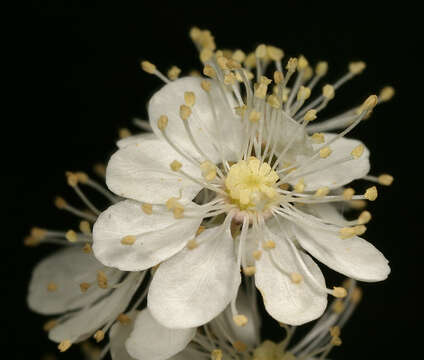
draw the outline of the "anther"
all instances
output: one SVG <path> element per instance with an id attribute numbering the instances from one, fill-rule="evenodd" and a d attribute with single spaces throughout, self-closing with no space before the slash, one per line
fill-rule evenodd
<path id="1" fill-rule="evenodd" d="M 321 158 L 327 158 L 332 153 L 332 149 L 331 151 L 330 147 L 326 146 L 324 148 L 320 149 L 319 153 Z"/>
<path id="2" fill-rule="evenodd" d="M 249 276 L 253 276 L 256 272 L 256 267 L 254 266 L 247 266 L 243 268 L 243 271 L 244 275 Z"/>
<path id="3" fill-rule="evenodd" d="M 118 132 L 118 135 L 120 139 L 122 139 L 130 137 L 132 135 L 129 129 L 127 128 L 120 128 Z"/>
<path id="4" fill-rule="evenodd" d="M 204 91 L 209 92 L 211 88 L 211 84 L 210 82 L 206 80 L 202 80 L 201 82 L 201 86 Z"/>
<path id="5" fill-rule="evenodd" d="M 106 173 L 106 166 L 104 164 L 98 163 L 94 165 L 93 168 L 94 173 L 101 177 L 105 177 Z"/>
<path id="6" fill-rule="evenodd" d="M 315 71 L 317 75 L 317 76 L 321 77 L 325 76 L 328 70 L 328 63 L 325 61 L 320 61 L 322 62 L 318 62 L 318 64 L 316 66 Z"/>
<path id="7" fill-rule="evenodd" d="M 265 58 L 267 55 L 267 49 L 265 44 L 261 44 L 256 48 L 255 52 L 255 56 L 260 59 Z"/>
<path id="8" fill-rule="evenodd" d="M 259 261 L 262 255 L 262 251 L 260 250 L 256 250 L 254 251 L 253 251 L 252 255 L 255 259 L 255 260 Z"/>
<path id="9" fill-rule="evenodd" d="M 176 66 L 173 66 L 168 70 L 167 75 L 170 80 L 176 80 L 179 76 L 181 72 L 181 69 Z"/>
<path id="10" fill-rule="evenodd" d="M 232 345 L 238 352 L 242 353 L 246 351 L 247 350 L 247 346 L 244 342 L 240 341 L 235 341 Z"/>
<path id="11" fill-rule="evenodd" d="M 310 96 L 311 94 L 311 90 L 307 87 L 301 86 L 297 94 L 297 100 L 299 101 L 303 101 L 307 100 Z"/>
<path id="12" fill-rule="evenodd" d="M 141 206 L 142 211 L 146 214 L 149 215 L 151 215 L 153 212 L 152 204 L 147 203 L 143 203 Z"/>
<path id="13" fill-rule="evenodd" d="M 104 331 L 100 330 L 97 330 L 93 336 L 93 337 L 96 341 L 97 343 L 101 342 L 104 338 L 105 334 Z"/>
<path id="14" fill-rule="evenodd" d="M 168 117 L 165 115 L 161 115 L 158 120 L 157 123 L 158 128 L 162 131 L 164 131 L 166 128 L 168 124 Z"/>
<path id="15" fill-rule="evenodd" d="M 170 165 L 171 170 L 176 172 L 180 170 L 182 166 L 182 163 L 176 160 L 173 160 Z"/>
<path id="16" fill-rule="evenodd" d="M 72 230 L 68 230 L 65 235 L 65 237 L 69 242 L 74 243 L 78 240 L 78 238 L 76 232 Z"/>
<path id="17" fill-rule="evenodd" d="M 37 227 L 33 227 L 30 232 L 31 236 L 32 237 L 38 240 L 42 240 L 46 237 L 47 231 L 44 229 L 39 228 Z"/>
<path id="18" fill-rule="evenodd" d="M 80 283 L 79 287 L 80 285 L 80 288 L 81 292 L 84 293 L 90 288 L 91 284 L 86 282 L 81 282 L 83 283 Z"/>
<path id="19" fill-rule="evenodd" d="M 194 106 L 195 102 L 195 93 L 193 92 L 185 92 L 184 95 L 184 99 L 187 106 L 192 107 Z"/>
<path id="20" fill-rule="evenodd" d="M 281 61 L 284 56 L 284 51 L 281 49 L 277 47 L 271 46 L 267 46 L 266 48 L 268 57 L 272 60 L 275 61 Z"/>
<path id="21" fill-rule="evenodd" d="M 125 325 L 129 324 L 131 322 L 131 318 L 127 315 L 123 313 L 122 313 L 118 315 L 117 320 L 120 324 Z"/>
<path id="22" fill-rule="evenodd" d="M 380 185 L 389 186 L 393 183 L 394 179 L 393 176 L 392 176 L 388 174 L 383 174 L 379 176 L 378 177 L 378 181 Z"/>
<path id="23" fill-rule="evenodd" d="M 345 306 L 343 302 L 343 301 L 338 299 L 338 300 L 335 301 L 332 306 L 332 311 L 336 313 L 336 314 L 340 314 L 345 310 Z"/>
<path id="24" fill-rule="evenodd" d="M 252 110 L 249 115 L 249 121 L 253 123 L 257 123 L 260 120 L 261 114 L 255 110 Z"/>
<path id="25" fill-rule="evenodd" d="M 144 71 L 150 74 L 154 74 L 156 70 L 156 66 L 148 61 L 142 61 L 141 63 L 141 67 L 143 70 Z"/>
<path id="26" fill-rule="evenodd" d="M 121 244 L 126 245 L 133 245 L 135 243 L 136 239 L 136 237 L 132 235 L 130 235 L 123 237 L 121 240 Z"/>
<path id="27" fill-rule="evenodd" d="M 192 112 L 190 107 L 184 104 L 180 106 L 180 109 L 179 114 L 181 119 L 185 121 L 189 118 Z"/>
<path id="28" fill-rule="evenodd" d="M 235 315 L 234 314 L 233 319 L 234 323 L 238 326 L 241 327 L 245 326 L 248 322 L 248 318 L 245 315 L 239 314 Z"/>
<path id="29" fill-rule="evenodd" d="M 317 117 L 317 111 L 314 109 L 309 109 L 304 116 L 304 120 L 307 124 L 308 123 L 316 119 Z"/>
<path id="30" fill-rule="evenodd" d="M 186 245 L 189 250 L 192 250 L 198 247 L 199 244 L 197 243 L 196 239 L 192 239 L 188 241 Z"/>
<path id="31" fill-rule="evenodd" d="M 300 55 L 300 57 L 298 59 L 297 66 L 298 70 L 305 70 L 303 69 L 307 68 L 308 64 L 309 64 L 307 59 L 302 55 Z"/>
<path id="32" fill-rule="evenodd" d="M 325 138 L 323 133 L 314 133 L 311 137 L 312 142 L 315 144 L 319 144 L 324 143 L 325 139 Z"/>
<path id="33" fill-rule="evenodd" d="M 59 343 L 58 348 L 60 352 L 64 352 L 68 350 L 71 346 L 72 344 L 70 340 L 64 340 Z"/>
<path id="34" fill-rule="evenodd" d="M 46 332 L 48 332 L 54 328 L 58 323 L 58 321 L 54 319 L 47 321 L 43 326 L 43 330 Z"/>
<path id="35" fill-rule="evenodd" d="M 57 284 L 53 282 L 49 282 L 47 286 L 47 290 L 50 292 L 55 292 L 58 288 Z"/>
<path id="36" fill-rule="evenodd" d="M 90 244 L 88 243 L 86 243 L 83 248 L 84 249 L 82 249 L 84 253 L 88 254 L 92 253 L 92 248 Z"/>
<path id="37" fill-rule="evenodd" d="M 108 287 L 108 280 L 106 275 L 103 271 L 99 270 L 97 272 L 97 283 L 100 288 L 105 289 Z"/>
<path id="38" fill-rule="evenodd" d="M 216 73 L 212 66 L 211 66 L 207 64 L 207 65 L 204 66 L 203 70 L 203 74 L 211 78 L 216 78 Z"/>
<path id="39" fill-rule="evenodd" d="M 218 349 L 214 349 L 211 353 L 211 360 L 221 360 L 223 359 L 223 355 L 222 350 Z"/>
<path id="40" fill-rule="evenodd" d="M 272 94 L 273 95 L 269 95 L 267 99 L 267 103 L 272 107 L 276 109 L 278 109 L 282 106 L 281 105 L 276 96 Z"/>
<path id="41" fill-rule="evenodd" d="M 291 73 L 295 72 L 295 71 L 297 67 L 298 59 L 296 58 L 290 58 L 288 61 L 287 66 L 286 64 L 286 69 Z"/>
<path id="42" fill-rule="evenodd" d="M 305 185 L 303 177 L 302 179 L 300 179 L 294 187 L 295 192 L 299 193 L 303 193 L 305 189 Z"/>
<path id="43" fill-rule="evenodd" d="M 200 170 L 201 168 L 202 175 L 207 181 L 211 181 L 215 179 L 216 177 L 216 165 L 211 162 L 212 161 L 206 160 L 200 164 Z"/>
<path id="44" fill-rule="evenodd" d="M 364 151 L 364 146 L 361 144 L 357 146 L 352 150 L 351 154 L 355 159 L 359 159 L 362 155 Z"/>
<path id="45" fill-rule="evenodd" d="M 339 326 L 335 326 L 330 328 L 330 336 L 335 337 L 339 337 L 341 333 L 340 327 Z"/>
<path id="46" fill-rule="evenodd" d="M 337 298 L 343 298 L 347 296 L 347 292 L 345 288 L 341 287 L 333 287 L 333 290 L 332 295 Z"/>
<path id="47" fill-rule="evenodd" d="M 67 180 L 67 184 L 72 187 L 73 187 L 77 186 L 78 182 L 78 177 L 73 173 L 69 171 L 65 172 L 65 173 Z"/>
<path id="48" fill-rule="evenodd" d="M 395 89 L 391 86 L 386 86 L 381 90 L 379 96 L 379 100 L 382 102 L 390 101 L 395 94 Z"/>
<path id="49" fill-rule="evenodd" d="M 370 95 L 361 106 L 362 111 L 369 110 L 371 110 L 377 105 L 378 101 L 378 97 L 375 95 Z"/>
<path id="50" fill-rule="evenodd" d="M 357 75 L 363 72 L 366 67 L 366 66 L 365 62 L 361 61 L 357 61 L 359 62 L 353 62 L 349 63 L 349 72 L 354 75 Z"/>
<path id="51" fill-rule="evenodd" d="M 361 288 L 357 287 L 356 286 L 353 290 L 351 298 L 351 301 L 356 304 L 357 304 L 361 301 L 362 297 L 362 292 Z"/>
<path id="52" fill-rule="evenodd" d="M 343 191 L 343 196 L 344 200 L 351 200 L 353 197 L 355 193 L 355 190 L 352 188 L 348 188 Z"/>
<path id="53" fill-rule="evenodd" d="M 240 63 L 241 63 L 245 60 L 246 56 L 244 52 L 242 50 L 238 49 L 232 55 L 232 59 Z"/>
<path id="54" fill-rule="evenodd" d="M 377 189 L 374 185 L 373 187 L 368 188 L 364 194 L 364 196 L 367 200 L 371 201 L 375 201 L 377 199 L 378 195 Z"/>
<path id="55" fill-rule="evenodd" d="M 204 63 L 205 63 L 211 59 L 213 55 L 213 51 L 212 50 L 208 48 L 205 48 L 201 50 L 199 56 L 200 56 L 200 60 Z"/>
<path id="56" fill-rule="evenodd" d="M 298 284 L 302 282 L 303 278 L 303 276 L 301 274 L 294 272 L 290 274 L 290 278 L 291 280 L 294 284 Z"/>
<path id="57" fill-rule="evenodd" d="M 91 228 L 89 222 L 85 220 L 84 220 L 80 222 L 79 227 L 80 231 L 84 234 L 87 235 L 91 235 Z"/>
<path id="58" fill-rule="evenodd" d="M 339 234 L 340 238 L 345 239 L 351 238 L 355 236 L 356 235 L 356 231 L 354 227 L 344 227 L 339 230 Z"/>
<path id="59" fill-rule="evenodd" d="M 262 244 L 263 249 L 268 250 L 274 249 L 276 245 L 274 241 L 270 240 L 266 241 Z"/>
<path id="60" fill-rule="evenodd" d="M 224 84 L 227 85 L 234 85 L 236 83 L 237 79 L 233 72 L 228 72 L 224 77 Z"/>
<path id="61" fill-rule="evenodd" d="M 327 195 L 328 195 L 328 194 L 330 190 L 328 187 L 322 187 L 318 189 L 317 189 L 315 193 L 315 196 L 318 197 L 323 197 Z"/>
<path id="62" fill-rule="evenodd" d="M 279 84 L 283 82 L 284 78 L 284 76 L 282 72 L 280 71 L 275 71 L 273 75 L 273 77 L 275 84 Z"/>
<path id="63" fill-rule="evenodd" d="M 259 83 L 255 89 L 254 94 L 254 96 L 260 99 L 264 99 L 266 95 L 267 91 L 267 85 L 263 83 Z"/>
<path id="64" fill-rule="evenodd" d="M 322 93 L 324 97 L 328 100 L 329 100 L 333 99 L 335 95 L 335 91 L 333 86 L 329 84 L 326 84 L 322 89 Z"/>

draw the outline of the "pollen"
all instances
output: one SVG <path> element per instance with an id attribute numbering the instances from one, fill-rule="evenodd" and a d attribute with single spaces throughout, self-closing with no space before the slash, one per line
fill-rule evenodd
<path id="1" fill-rule="evenodd" d="M 291 281 L 295 284 L 298 284 L 302 282 L 303 278 L 301 274 L 294 272 L 295 273 L 291 273 L 290 276 Z"/>
<path id="2" fill-rule="evenodd" d="M 190 107 L 193 107 L 195 103 L 195 93 L 193 92 L 185 92 L 184 95 L 185 104 Z"/>
<path id="3" fill-rule="evenodd" d="M 366 63 L 362 61 L 356 61 L 358 62 L 353 62 L 349 63 L 349 72 L 354 75 L 357 75 L 361 73 L 365 70 L 366 66 Z"/>
<path id="4" fill-rule="evenodd" d="M 378 181 L 380 185 L 389 186 L 393 183 L 394 179 L 393 176 L 392 176 L 388 174 L 383 174 L 378 177 Z"/>
<path id="5" fill-rule="evenodd" d="M 317 111 L 314 109 L 312 109 L 307 111 L 304 117 L 304 121 L 307 123 L 308 123 L 316 119 L 317 117 Z"/>
<path id="6" fill-rule="evenodd" d="M 320 149 L 319 153 L 321 158 L 325 159 L 326 158 L 331 155 L 332 151 L 330 148 L 331 147 L 325 146 L 324 148 Z"/>
<path id="7" fill-rule="evenodd" d="M 148 61 L 143 61 L 142 60 L 141 65 L 142 70 L 150 74 L 154 74 L 156 70 L 156 66 Z"/>
<path id="8" fill-rule="evenodd" d="M 117 322 L 118 320 L 120 324 L 125 325 L 129 324 L 131 322 L 131 318 L 127 315 L 123 313 L 121 313 L 117 318 Z"/>
<path id="9" fill-rule="evenodd" d="M 91 233 L 91 228 L 89 222 L 85 220 L 84 220 L 80 222 L 79 227 L 80 231 L 84 234 L 86 235 L 90 235 Z"/>
<path id="10" fill-rule="evenodd" d="M 279 84 L 283 82 L 284 78 L 284 76 L 282 72 L 280 71 L 275 71 L 273 77 L 275 84 Z"/>
<path id="11" fill-rule="evenodd" d="M 70 230 L 66 232 L 65 237 L 69 242 L 74 243 L 78 240 L 77 234 L 72 230 Z"/>
<path id="12" fill-rule="evenodd" d="M 364 195 L 364 197 L 370 201 L 375 201 L 377 199 L 378 195 L 377 188 L 374 186 L 367 189 Z"/>
<path id="13" fill-rule="evenodd" d="M 96 341 L 97 343 L 101 342 L 104 338 L 105 334 L 104 331 L 100 330 L 97 330 L 93 336 L 93 337 Z"/>
<path id="14" fill-rule="evenodd" d="M 185 121 L 191 116 L 192 111 L 190 107 L 184 104 L 180 106 L 180 109 L 179 114 L 181 119 Z"/>
<path id="15" fill-rule="evenodd" d="M 315 71 L 318 76 L 321 77 L 325 76 L 328 70 L 328 63 L 325 61 L 320 61 L 316 66 Z"/>
<path id="16" fill-rule="evenodd" d="M 314 133 L 311 137 L 311 139 L 312 143 L 316 144 L 320 144 L 324 143 L 325 139 L 324 134 L 322 133 Z"/>
<path id="17" fill-rule="evenodd" d="M 64 352 L 68 350 L 71 346 L 72 344 L 70 340 L 65 340 L 61 342 L 60 342 L 58 346 L 58 348 L 60 352 Z"/>
<path id="18" fill-rule="evenodd" d="M 240 327 L 241 327 L 245 326 L 248 322 L 248 318 L 244 315 L 240 314 L 236 314 L 238 315 L 233 316 L 233 320 L 236 325 Z"/>
<path id="19" fill-rule="evenodd" d="M 323 96 L 328 100 L 329 100 L 333 99 L 335 95 L 335 91 L 333 86 L 329 84 L 326 84 L 322 89 Z"/>
<path id="20" fill-rule="evenodd" d="M 354 237 L 356 235 L 356 231 L 354 227 L 344 227 L 339 230 L 339 234 L 342 239 L 346 239 Z"/>
<path id="21" fill-rule="evenodd" d="M 225 181 L 225 185 L 231 199 L 234 203 L 238 203 L 240 208 L 244 210 L 248 208 L 257 209 L 262 209 L 277 198 L 276 182 L 279 178 L 275 171 L 271 169 L 269 164 L 261 161 L 255 157 L 251 157 L 247 160 L 242 160 L 232 166 Z"/>
<path id="22" fill-rule="evenodd" d="M 385 102 L 391 100 L 394 95 L 395 95 L 395 91 L 393 87 L 391 86 L 386 86 L 381 90 L 379 95 L 379 99 L 381 102 Z"/>
<path id="23" fill-rule="evenodd" d="M 281 49 L 277 47 L 273 46 L 267 46 L 266 48 L 268 57 L 272 60 L 275 61 L 281 61 L 284 56 L 284 51 Z"/>
<path id="24" fill-rule="evenodd" d="M 211 78 L 216 78 L 216 73 L 212 66 L 211 66 L 207 64 L 207 65 L 204 66 L 203 70 L 203 74 Z"/>
<path id="25" fill-rule="evenodd" d="M 170 167 L 172 171 L 178 171 L 180 170 L 182 166 L 181 162 L 180 162 L 176 160 L 175 160 L 171 162 Z"/>
<path id="26" fill-rule="evenodd" d="M 347 296 L 347 292 L 345 288 L 341 287 L 333 287 L 333 296 L 337 298 L 345 298 Z"/>
<path id="27" fill-rule="evenodd" d="M 364 147 L 361 143 L 361 145 L 359 145 L 352 150 L 351 154 L 355 159 L 359 159 L 362 155 L 364 151 Z"/>
<path id="28" fill-rule="evenodd" d="M 301 101 L 305 101 L 306 100 L 310 97 L 311 93 L 311 92 L 310 88 L 302 86 L 301 86 L 297 94 L 297 100 Z"/>
<path id="29" fill-rule="evenodd" d="M 201 82 L 201 86 L 204 91 L 209 92 L 211 88 L 211 84 L 210 82 L 206 80 L 202 80 Z"/>
<path id="30" fill-rule="evenodd" d="M 121 244 L 126 245 L 133 245 L 135 243 L 136 239 L 136 237 L 132 235 L 130 235 L 123 237 L 121 240 Z"/>

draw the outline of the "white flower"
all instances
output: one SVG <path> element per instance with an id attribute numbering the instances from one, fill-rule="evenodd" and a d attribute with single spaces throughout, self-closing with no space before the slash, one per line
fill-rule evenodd
<path id="1" fill-rule="evenodd" d="M 160 264 L 153 278 L 148 296 L 149 312 L 163 326 L 178 329 L 197 327 L 213 319 L 230 303 L 235 322 L 242 316 L 235 303 L 235 295 L 241 282 L 240 267 L 247 276 L 252 276 L 263 297 L 266 310 L 277 320 L 288 324 L 297 325 L 316 319 L 326 308 L 328 293 L 340 298 L 347 294 L 344 288 L 327 288 L 321 271 L 309 255 L 342 274 L 363 281 L 383 281 L 390 272 L 387 260 L 375 247 L 360 237 L 366 230 L 365 223 L 370 220 L 369 212 L 362 213 L 358 220 L 347 221 L 336 209 L 334 204 L 351 204 L 352 200 L 375 200 L 378 191 L 374 185 L 362 195 L 355 195 L 352 188 L 342 188 L 355 179 L 380 180 L 369 175 L 369 152 L 362 142 L 344 137 L 368 115 L 378 103 L 388 99 L 386 88 L 379 98 L 373 94 L 362 104 L 335 118 L 316 125 L 314 130 L 343 127 L 339 134 L 317 133 L 310 135 L 309 124 L 328 103 L 342 84 L 362 71 L 366 65 L 362 62 L 350 63 L 348 73 L 331 85 L 325 85 L 320 96 L 306 104 L 312 90 L 327 71 L 327 64 L 322 62 L 316 66 L 315 76 L 304 56 L 289 59 L 283 74 L 282 51 L 274 47 L 259 46 L 254 54 L 246 56 L 239 50 L 229 55 L 215 49 L 209 33 L 194 29 L 191 34 L 200 51 L 200 56 L 205 65 L 203 73 L 214 79 L 187 77 L 170 82 L 151 63 L 143 62 L 143 69 L 158 76 L 168 83 L 150 99 L 148 108 L 150 124 L 154 134 L 142 134 L 120 141 L 120 148 L 109 161 L 106 177 L 107 186 L 116 194 L 127 199 L 112 206 L 100 215 L 93 230 L 95 256 L 104 264 L 125 271 L 141 271 Z M 266 67 L 271 61 L 275 61 L 274 88 L 269 96 L 270 80 L 264 76 Z M 256 66 L 256 85 L 251 84 L 252 66 Z M 287 85 L 294 72 L 298 72 L 289 91 Z"/>

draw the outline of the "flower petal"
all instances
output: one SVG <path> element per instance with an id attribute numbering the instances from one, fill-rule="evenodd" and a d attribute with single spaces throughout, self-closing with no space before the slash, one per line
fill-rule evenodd
<path id="1" fill-rule="evenodd" d="M 157 139 L 157 136 L 153 133 L 139 133 L 141 134 L 134 135 L 127 137 L 121 139 L 117 141 L 116 146 L 117 144 L 118 148 L 123 148 L 129 145 L 139 143 L 146 140 L 152 140 Z"/>
<path id="2" fill-rule="evenodd" d="M 131 317 L 130 323 L 126 324 L 122 324 L 118 321 L 112 326 L 109 332 L 110 344 L 110 353 L 112 360 L 134 360 L 134 358 L 129 355 L 126 349 L 125 344 L 130 335 L 134 328 L 135 313 L 132 311 L 132 316 L 130 314 L 126 314 Z"/>
<path id="3" fill-rule="evenodd" d="M 332 152 L 330 156 L 324 159 L 320 158 L 316 159 L 313 163 L 306 167 L 299 170 L 299 174 L 308 172 L 314 170 L 318 170 L 311 174 L 303 176 L 306 191 L 314 191 L 321 187 L 327 187 L 330 189 L 334 189 L 349 183 L 354 180 L 367 175 L 370 169 L 369 154 L 369 150 L 364 146 L 364 152 L 360 158 L 343 162 L 319 171 L 319 169 L 325 167 L 329 164 L 350 155 L 350 154 L 355 147 L 363 144 L 359 141 L 353 139 L 341 138 L 330 145 Z M 331 140 L 336 134 L 325 133 L 325 137 L 326 141 Z M 294 186 L 299 179 L 289 182 Z M 291 175 L 296 177 L 296 171 L 292 171 Z"/>
<path id="4" fill-rule="evenodd" d="M 128 275 L 131 278 L 125 280 L 122 285 L 115 289 L 108 295 L 91 307 L 87 307 L 75 313 L 65 321 L 55 326 L 49 333 L 49 339 L 56 342 L 60 342 L 66 340 L 70 340 L 73 344 L 82 341 L 91 336 L 106 323 L 117 318 L 117 316 L 125 310 L 144 277 L 144 274 L 136 273 L 132 273 Z"/>
<path id="5" fill-rule="evenodd" d="M 175 160 L 179 161 L 183 166 L 183 170 L 190 175 L 196 178 L 201 178 L 200 168 L 195 166 L 183 158 L 161 139 L 145 138 L 138 142 L 134 142 L 120 149 L 112 155 L 107 167 L 106 174 L 106 181 L 107 185 L 111 191 L 120 196 L 148 203 L 165 203 L 169 198 L 182 196 L 180 202 L 187 202 L 192 200 L 202 187 L 178 173 L 170 170 L 170 163 Z"/>
<path id="6" fill-rule="evenodd" d="M 365 240 L 357 236 L 346 239 L 341 238 L 336 230 L 325 230 L 305 226 L 301 227 L 293 224 L 293 230 L 297 239 L 302 247 L 318 260 L 334 270 L 347 276 L 359 280 L 369 282 L 380 281 L 386 279 L 390 271 L 387 260 L 382 253 L 371 244 Z"/>
<path id="7" fill-rule="evenodd" d="M 205 160 L 199 154 L 189 139 L 182 120 L 179 115 L 179 108 L 184 103 L 184 92 L 190 91 L 195 93 L 195 104 L 192 108 L 193 112 L 188 120 L 195 140 L 204 153 L 215 163 L 219 163 L 221 158 L 218 149 L 213 145 L 219 142 L 223 149 L 224 155 L 227 160 L 236 160 L 241 147 L 242 137 L 233 134 L 241 134 L 242 128 L 240 118 L 235 115 L 234 109 L 237 105 L 231 93 L 223 93 L 216 80 L 208 80 L 211 84 L 210 96 L 214 105 L 214 110 L 211 105 L 208 95 L 201 87 L 202 78 L 194 77 L 185 77 L 172 82 L 166 85 L 151 98 L 148 108 L 150 123 L 153 130 L 159 137 L 163 136 L 157 125 L 157 121 L 161 115 L 165 115 L 169 118 L 166 130 L 171 140 L 181 149 L 200 160 Z M 213 111 L 217 114 L 215 119 Z"/>
<path id="8" fill-rule="evenodd" d="M 188 241 L 193 238 L 201 222 L 201 216 L 194 216 L 197 205 L 193 204 L 187 207 L 183 218 L 175 219 L 172 211 L 167 210 L 165 206 L 155 204 L 150 215 L 143 211 L 140 203 L 130 200 L 126 200 L 111 206 L 99 216 L 93 228 L 93 250 L 95 255 L 104 265 L 118 268 L 125 271 L 137 271 L 147 269 L 170 257 L 182 249 Z M 132 245 L 122 244 L 122 239 L 127 236 L 132 236 L 136 238 Z"/>
<path id="9" fill-rule="evenodd" d="M 105 267 L 92 256 L 83 252 L 81 246 L 72 246 L 59 251 L 49 256 L 40 262 L 35 268 L 33 272 L 29 287 L 28 302 L 29 307 L 34 311 L 44 314 L 57 314 L 80 308 L 86 306 L 105 294 L 105 290 L 93 286 L 83 294 L 80 289 L 80 283 L 85 282 L 91 282 L 96 276 L 96 271 Z M 109 279 L 115 282 L 119 279 L 116 277 L 113 279 Z M 48 289 L 50 284 L 54 289 Z"/>
<path id="10" fill-rule="evenodd" d="M 196 328 L 180 329 L 170 329 L 163 326 L 155 320 L 147 308 L 139 313 L 135 320 L 134 329 L 126 342 L 126 349 L 131 356 L 138 360 L 165 360 L 183 350 L 196 334 Z"/>
<path id="11" fill-rule="evenodd" d="M 229 227 L 225 224 L 221 226 L 206 230 L 197 237 L 198 247 L 191 250 L 186 248 L 175 256 L 161 264 L 155 274 L 151 283 L 148 296 L 148 306 L 154 317 L 165 326 L 171 328 L 186 328 L 199 326 L 209 321 L 222 312 L 234 297 L 239 286 L 241 279 L 234 252 L 234 244 Z"/>
<path id="12" fill-rule="evenodd" d="M 288 239 L 282 237 L 278 237 L 269 230 L 266 234 L 268 239 L 272 240 L 277 244 L 273 250 L 264 251 L 260 259 L 256 263 L 257 270 L 255 276 L 255 282 L 263 297 L 265 307 L 268 313 L 278 321 L 292 325 L 299 325 L 313 320 L 321 316 L 325 309 L 327 304 L 327 294 L 317 289 L 304 274 L 302 269 L 295 258 L 292 250 L 288 244 Z M 300 251 L 300 255 L 303 261 L 316 280 L 325 288 L 325 280 L 319 268 L 308 255 Z M 297 273 L 303 276 L 303 280 L 299 283 L 294 283 L 290 277 L 290 273 Z M 275 264 L 276 263 L 284 272 L 277 268 Z M 273 252 L 273 259 L 271 259 L 271 251 Z"/>

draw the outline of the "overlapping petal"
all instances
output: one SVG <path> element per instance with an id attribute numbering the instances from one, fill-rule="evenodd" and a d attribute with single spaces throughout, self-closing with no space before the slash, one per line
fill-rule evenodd
<path id="1" fill-rule="evenodd" d="M 183 248 L 189 239 L 193 238 L 201 222 L 202 218 L 189 211 L 198 207 L 194 204 L 188 206 L 184 217 L 180 219 L 175 219 L 172 211 L 168 210 L 164 205 L 153 205 L 152 214 L 148 214 L 142 210 L 141 204 L 132 200 L 125 200 L 110 207 L 100 215 L 93 228 L 93 250 L 96 257 L 105 265 L 118 268 L 127 271 L 137 271 L 147 269 L 172 256 Z M 125 236 L 132 236 L 136 238 L 132 245 L 126 245 L 121 242 Z"/>
<path id="2" fill-rule="evenodd" d="M 240 274 L 234 254 L 234 244 L 229 227 L 225 225 L 205 230 L 197 237 L 198 247 L 191 250 L 186 248 L 170 259 L 161 264 L 155 274 L 151 284 L 148 296 L 148 306 L 154 317 L 163 325 L 170 328 L 186 328 L 199 326 L 211 320 L 221 312 L 235 296 L 241 280 Z"/>

